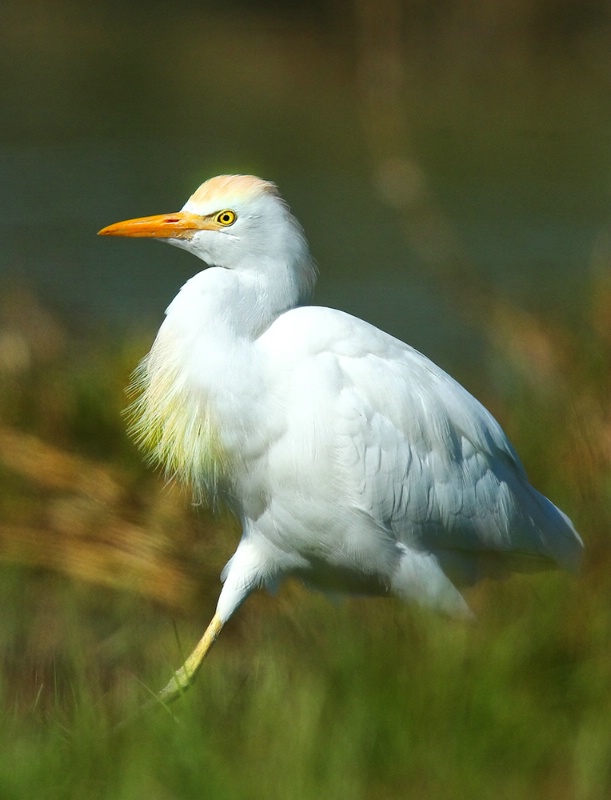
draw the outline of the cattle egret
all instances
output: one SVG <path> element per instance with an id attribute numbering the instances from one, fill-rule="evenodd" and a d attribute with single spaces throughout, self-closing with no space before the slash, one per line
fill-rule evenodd
<path id="1" fill-rule="evenodd" d="M 158 696 L 169 702 L 190 686 L 202 662 L 226 622 L 256 587 L 274 587 L 289 575 L 323 590 L 392 595 L 460 617 L 471 614 L 459 590 L 483 578 L 553 566 L 576 568 L 584 545 L 567 516 L 531 486 L 517 455 L 493 416 L 453 379 L 419 352 L 375 327 L 342 311 L 307 305 L 317 274 L 302 229 L 273 184 L 250 175 L 213 177 L 198 188 L 179 212 L 118 222 L 103 229 L 101 235 L 156 238 L 190 251 L 208 266 L 186 282 L 169 307 L 151 350 L 136 372 L 133 433 L 142 447 L 171 474 L 191 486 L 198 500 L 227 505 L 241 523 L 243 536 L 222 574 L 223 585 L 213 619 L 191 655 Z"/>

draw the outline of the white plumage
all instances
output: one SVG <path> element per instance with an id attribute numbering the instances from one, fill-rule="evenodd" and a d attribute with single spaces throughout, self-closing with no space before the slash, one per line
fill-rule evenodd
<path id="1" fill-rule="evenodd" d="M 496 420 L 466 390 L 420 353 L 376 328 L 341 311 L 305 305 L 315 281 L 315 269 L 301 228 L 272 184 L 250 176 L 223 176 L 204 182 L 179 213 L 143 218 L 108 226 L 101 234 L 158 237 L 192 252 L 209 266 L 186 283 L 169 307 L 151 352 L 137 371 L 134 431 L 143 446 L 172 474 L 192 485 L 198 497 L 228 505 L 242 523 L 243 533 L 236 552 L 225 568 L 216 614 L 199 646 L 160 696 L 169 700 L 187 686 L 223 625 L 254 588 L 274 585 L 290 574 L 325 589 L 394 594 L 457 615 L 470 614 L 459 589 L 484 577 L 551 566 L 576 567 L 582 550 L 581 540 L 567 517 L 529 484 L 522 465 Z"/>

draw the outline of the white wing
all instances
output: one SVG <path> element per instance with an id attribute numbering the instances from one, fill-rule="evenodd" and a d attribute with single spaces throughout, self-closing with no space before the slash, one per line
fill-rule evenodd
<path id="1" fill-rule="evenodd" d="M 396 541 L 414 549 L 434 553 L 456 580 L 465 584 L 498 570 L 500 556 L 509 557 L 507 568 L 528 570 L 533 562 L 550 559 L 567 568 L 575 566 L 581 552 L 581 541 L 567 517 L 529 484 L 520 461 L 497 422 L 482 405 L 446 373 L 415 350 L 362 321 L 332 309 L 306 307 L 283 314 L 260 340 L 272 355 L 286 381 L 295 378 L 295 370 L 302 370 L 308 378 L 299 382 L 302 409 L 309 385 L 315 387 L 317 420 L 310 430 L 310 436 L 325 436 L 329 441 L 319 443 L 325 460 L 332 459 L 333 484 L 342 488 L 334 501 L 367 514 L 376 525 L 390 532 Z M 320 390 L 327 386 L 327 406 L 320 404 Z"/>

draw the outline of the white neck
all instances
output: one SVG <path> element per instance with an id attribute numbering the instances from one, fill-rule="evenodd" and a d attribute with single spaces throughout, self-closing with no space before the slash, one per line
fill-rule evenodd
<path id="1" fill-rule="evenodd" d="M 301 291 L 289 270 L 275 269 L 272 281 L 263 270 L 236 271 L 217 267 L 213 267 L 197 274 L 186 283 L 166 311 L 166 320 L 164 324 L 189 339 L 194 337 L 202 342 L 205 337 L 212 347 L 212 341 L 219 336 L 253 341 L 282 313 L 300 304 L 303 300 Z"/>
<path id="2" fill-rule="evenodd" d="M 170 474 L 195 487 L 196 496 L 212 502 L 223 493 L 226 500 L 232 492 L 228 482 L 259 448 L 258 438 L 264 434 L 266 414 L 263 404 L 265 395 L 264 366 L 254 342 L 281 314 L 300 303 L 303 291 L 291 270 L 265 269 L 231 270 L 216 267 L 199 273 L 187 282 L 167 310 L 167 315 L 149 355 L 142 363 L 134 380 L 134 389 L 139 395 L 132 407 L 134 422 L 132 431 L 139 442 Z"/>

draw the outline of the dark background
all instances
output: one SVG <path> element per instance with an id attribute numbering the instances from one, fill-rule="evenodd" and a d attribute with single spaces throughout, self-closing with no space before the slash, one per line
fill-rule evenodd
<path id="1" fill-rule="evenodd" d="M 276 181 L 304 224 L 322 272 L 317 302 L 342 307 L 382 326 L 449 365 L 462 357 L 464 369 L 479 352 L 467 319 L 457 320 L 458 300 L 440 296 L 439 275 L 477 276 L 520 307 L 550 311 L 577 324 L 594 259 L 607 230 L 611 192 L 611 41 L 609 5 L 604 2 L 346 2 L 149 2 L 9 2 L 3 2 L 0 56 L 0 286 L 29 286 L 77 330 L 155 327 L 165 306 L 196 265 L 187 255 L 156 246 L 95 240 L 95 231 L 110 222 L 130 216 L 177 210 L 202 180 L 222 172 L 251 172 Z"/>

